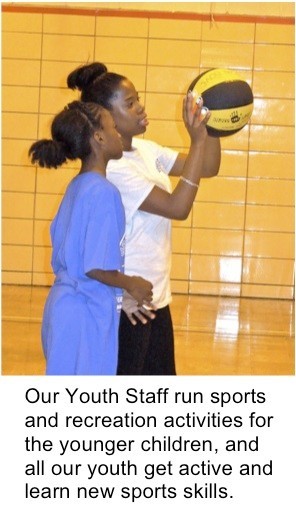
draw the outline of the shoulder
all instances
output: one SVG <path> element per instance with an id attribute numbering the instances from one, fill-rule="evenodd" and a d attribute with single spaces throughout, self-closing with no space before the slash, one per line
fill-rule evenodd
<path id="1" fill-rule="evenodd" d="M 97 200 L 101 198 L 106 199 L 114 197 L 120 197 L 120 194 L 116 186 L 104 177 L 95 172 L 91 172 L 77 177 L 77 181 L 79 181 L 79 189 L 81 193 L 91 201 L 93 200 Z"/>
<path id="2" fill-rule="evenodd" d="M 135 138 L 133 140 L 133 147 L 141 151 L 142 150 L 150 150 L 151 152 L 158 153 L 162 151 L 163 147 L 157 143 L 153 141 L 145 139 Z"/>
<path id="3" fill-rule="evenodd" d="M 139 139 L 135 138 L 133 141 L 133 146 L 138 149 L 141 154 L 145 155 L 150 154 L 150 156 L 157 160 L 159 159 L 164 165 L 165 163 L 165 168 L 171 167 L 173 162 L 174 162 L 178 155 L 177 151 L 165 146 L 163 146 L 150 140 L 143 139 Z"/>
<path id="4" fill-rule="evenodd" d="M 152 141 L 148 140 L 138 140 L 134 139 L 133 144 L 138 150 L 145 160 L 149 161 L 154 163 L 154 165 L 159 172 L 164 172 L 165 174 L 169 174 L 178 156 L 178 152 L 170 148 L 162 146 Z"/>
<path id="5" fill-rule="evenodd" d="M 105 200 L 114 198 L 115 199 L 120 199 L 120 194 L 118 188 L 111 182 L 106 178 L 101 177 L 103 178 L 99 182 L 98 180 L 93 189 L 93 195 L 97 197 L 102 196 Z"/>

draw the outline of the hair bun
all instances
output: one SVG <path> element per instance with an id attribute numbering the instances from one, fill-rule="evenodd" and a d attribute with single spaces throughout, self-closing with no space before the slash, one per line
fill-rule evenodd
<path id="1" fill-rule="evenodd" d="M 102 63 L 96 62 L 91 64 L 78 67 L 72 72 L 68 76 L 67 80 L 67 84 L 70 89 L 79 89 L 77 90 L 82 91 L 87 87 L 91 85 L 93 81 L 101 75 L 107 72 L 107 67 Z"/>
<path id="2" fill-rule="evenodd" d="M 32 164 L 36 164 L 41 167 L 56 168 L 60 166 L 66 162 L 69 151 L 64 143 L 60 141 L 51 140 L 47 139 L 43 139 L 34 143 L 31 147 L 29 151 L 29 156 L 30 154 Z"/>

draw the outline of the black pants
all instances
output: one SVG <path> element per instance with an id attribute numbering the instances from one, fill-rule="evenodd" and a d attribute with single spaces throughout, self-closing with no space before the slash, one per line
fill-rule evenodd
<path id="1" fill-rule="evenodd" d="M 156 311 L 156 316 L 154 320 L 149 320 L 145 325 L 138 321 L 134 327 L 124 312 L 121 312 L 119 331 L 119 355 L 117 375 L 175 375 L 174 346 L 174 339 L 172 321 L 169 306 Z"/>

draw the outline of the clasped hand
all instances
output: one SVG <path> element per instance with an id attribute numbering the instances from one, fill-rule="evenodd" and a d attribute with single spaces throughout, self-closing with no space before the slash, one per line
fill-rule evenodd
<path id="1" fill-rule="evenodd" d="M 150 320 L 155 319 L 156 315 L 155 313 L 156 309 L 152 302 L 152 296 L 150 301 L 144 301 L 141 306 L 128 292 L 124 292 L 123 301 L 123 306 L 122 308 L 132 325 L 136 325 L 139 320 L 142 324 L 146 324 Z"/>

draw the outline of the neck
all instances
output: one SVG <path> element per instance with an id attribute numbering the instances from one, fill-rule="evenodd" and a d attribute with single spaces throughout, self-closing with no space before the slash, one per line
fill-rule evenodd
<path id="1" fill-rule="evenodd" d="M 105 177 L 106 175 L 106 164 L 103 158 L 99 159 L 95 159 L 89 158 L 82 162 L 81 168 L 79 173 L 81 174 L 89 171 L 93 171 Z"/>
<path id="2" fill-rule="evenodd" d="M 131 151 L 132 149 L 132 137 L 125 137 L 121 136 L 121 138 L 124 152 L 125 151 Z"/>

